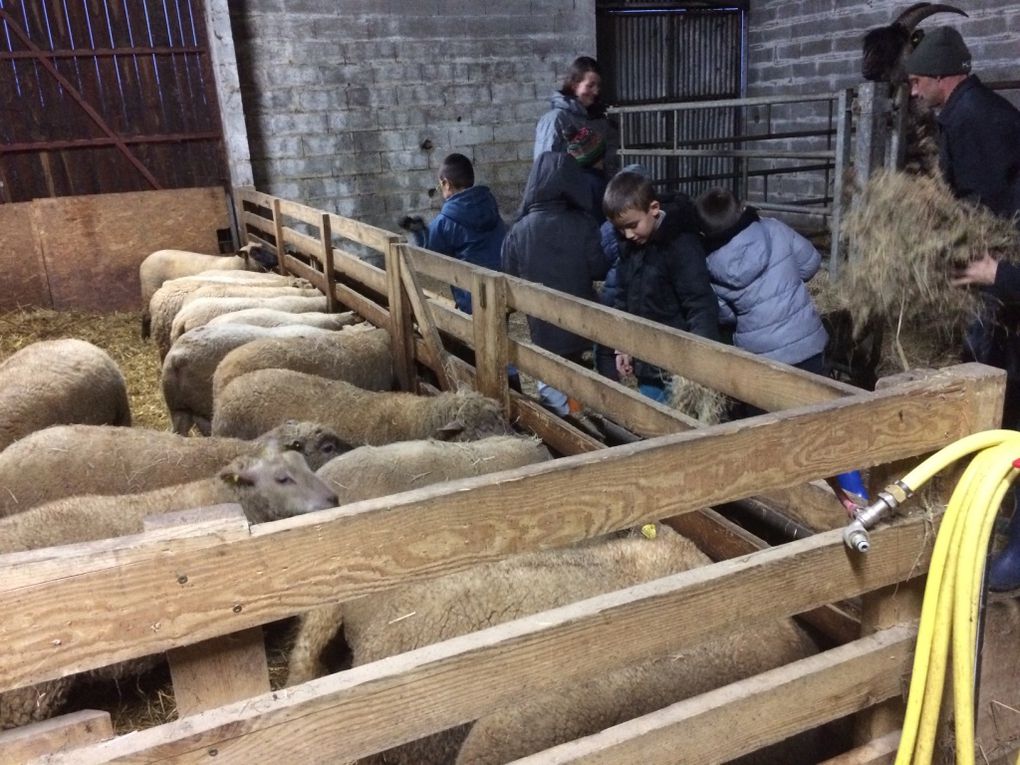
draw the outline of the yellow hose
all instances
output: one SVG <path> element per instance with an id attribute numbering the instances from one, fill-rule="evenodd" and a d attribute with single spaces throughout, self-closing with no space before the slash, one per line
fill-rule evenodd
<path id="1" fill-rule="evenodd" d="M 965 437 L 928 458 L 900 481 L 913 493 L 938 472 L 958 460 L 978 451 L 956 486 L 942 521 L 933 551 L 924 597 L 903 730 L 895 765 L 929 765 L 932 760 L 951 643 L 952 647 L 956 759 L 957 765 L 973 765 L 975 748 L 975 695 L 979 610 L 985 560 L 996 513 L 1017 472 L 1012 462 L 1020 456 L 1020 433 L 995 429 Z"/>

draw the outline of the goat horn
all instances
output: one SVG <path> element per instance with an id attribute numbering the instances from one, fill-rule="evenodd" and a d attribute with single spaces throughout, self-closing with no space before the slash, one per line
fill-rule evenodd
<path id="1" fill-rule="evenodd" d="M 917 3 L 903 11 L 894 23 L 901 25 L 912 32 L 917 25 L 923 20 L 932 15 L 943 12 L 954 13 L 964 16 L 969 16 L 966 12 L 954 6 L 941 4 L 923 3 Z"/>

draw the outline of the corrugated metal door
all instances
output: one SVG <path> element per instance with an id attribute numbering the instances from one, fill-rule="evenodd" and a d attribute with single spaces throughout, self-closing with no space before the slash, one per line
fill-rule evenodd
<path id="1" fill-rule="evenodd" d="M 38 198 L 223 184 L 228 178 L 201 0 L 0 0 L 0 203 Z"/>
<path id="2" fill-rule="evenodd" d="M 745 33 L 747 3 L 665 2 L 611 2 L 600 0 L 597 4 L 597 55 L 605 80 L 604 102 L 615 105 L 649 104 L 685 101 L 710 101 L 743 96 L 745 80 Z M 708 144 L 739 132 L 732 112 L 724 109 L 687 114 L 659 113 L 624 115 L 627 123 L 623 125 L 629 148 L 641 146 L 672 146 L 676 140 L 680 147 Z M 678 158 L 648 158 L 647 167 L 661 186 L 696 193 L 700 187 L 711 185 L 735 171 L 732 159 L 700 157 Z"/>

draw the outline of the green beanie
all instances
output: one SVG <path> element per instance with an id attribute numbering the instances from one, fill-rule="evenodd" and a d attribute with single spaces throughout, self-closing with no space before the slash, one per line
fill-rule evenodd
<path id="1" fill-rule="evenodd" d="M 906 59 L 905 68 L 908 75 L 935 77 L 969 74 L 971 70 L 971 54 L 960 34 L 955 28 L 943 26 L 934 29 L 926 34 Z"/>

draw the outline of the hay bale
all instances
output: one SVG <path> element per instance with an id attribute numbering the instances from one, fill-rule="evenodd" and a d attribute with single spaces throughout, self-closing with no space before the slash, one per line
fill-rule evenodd
<path id="1" fill-rule="evenodd" d="M 887 338 L 903 370 L 920 366 L 937 368 L 958 361 L 965 327 L 980 313 L 981 299 L 978 290 L 954 288 L 948 283 L 953 271 L 990 250 L 1015 254 L 1019 238 L 1010 221 L 999 218 L 983 207 L 958 200 L 941 178 L 913 176 L 897 172 L 879 172 L 870 180 L 857 207 L 846 217 L 844 231 L 855 257 L 833 287 L 842 296 L 834 300 L 850 310 L 856 327 L 862 327 L 875 316 L 885 323 Z"/>

